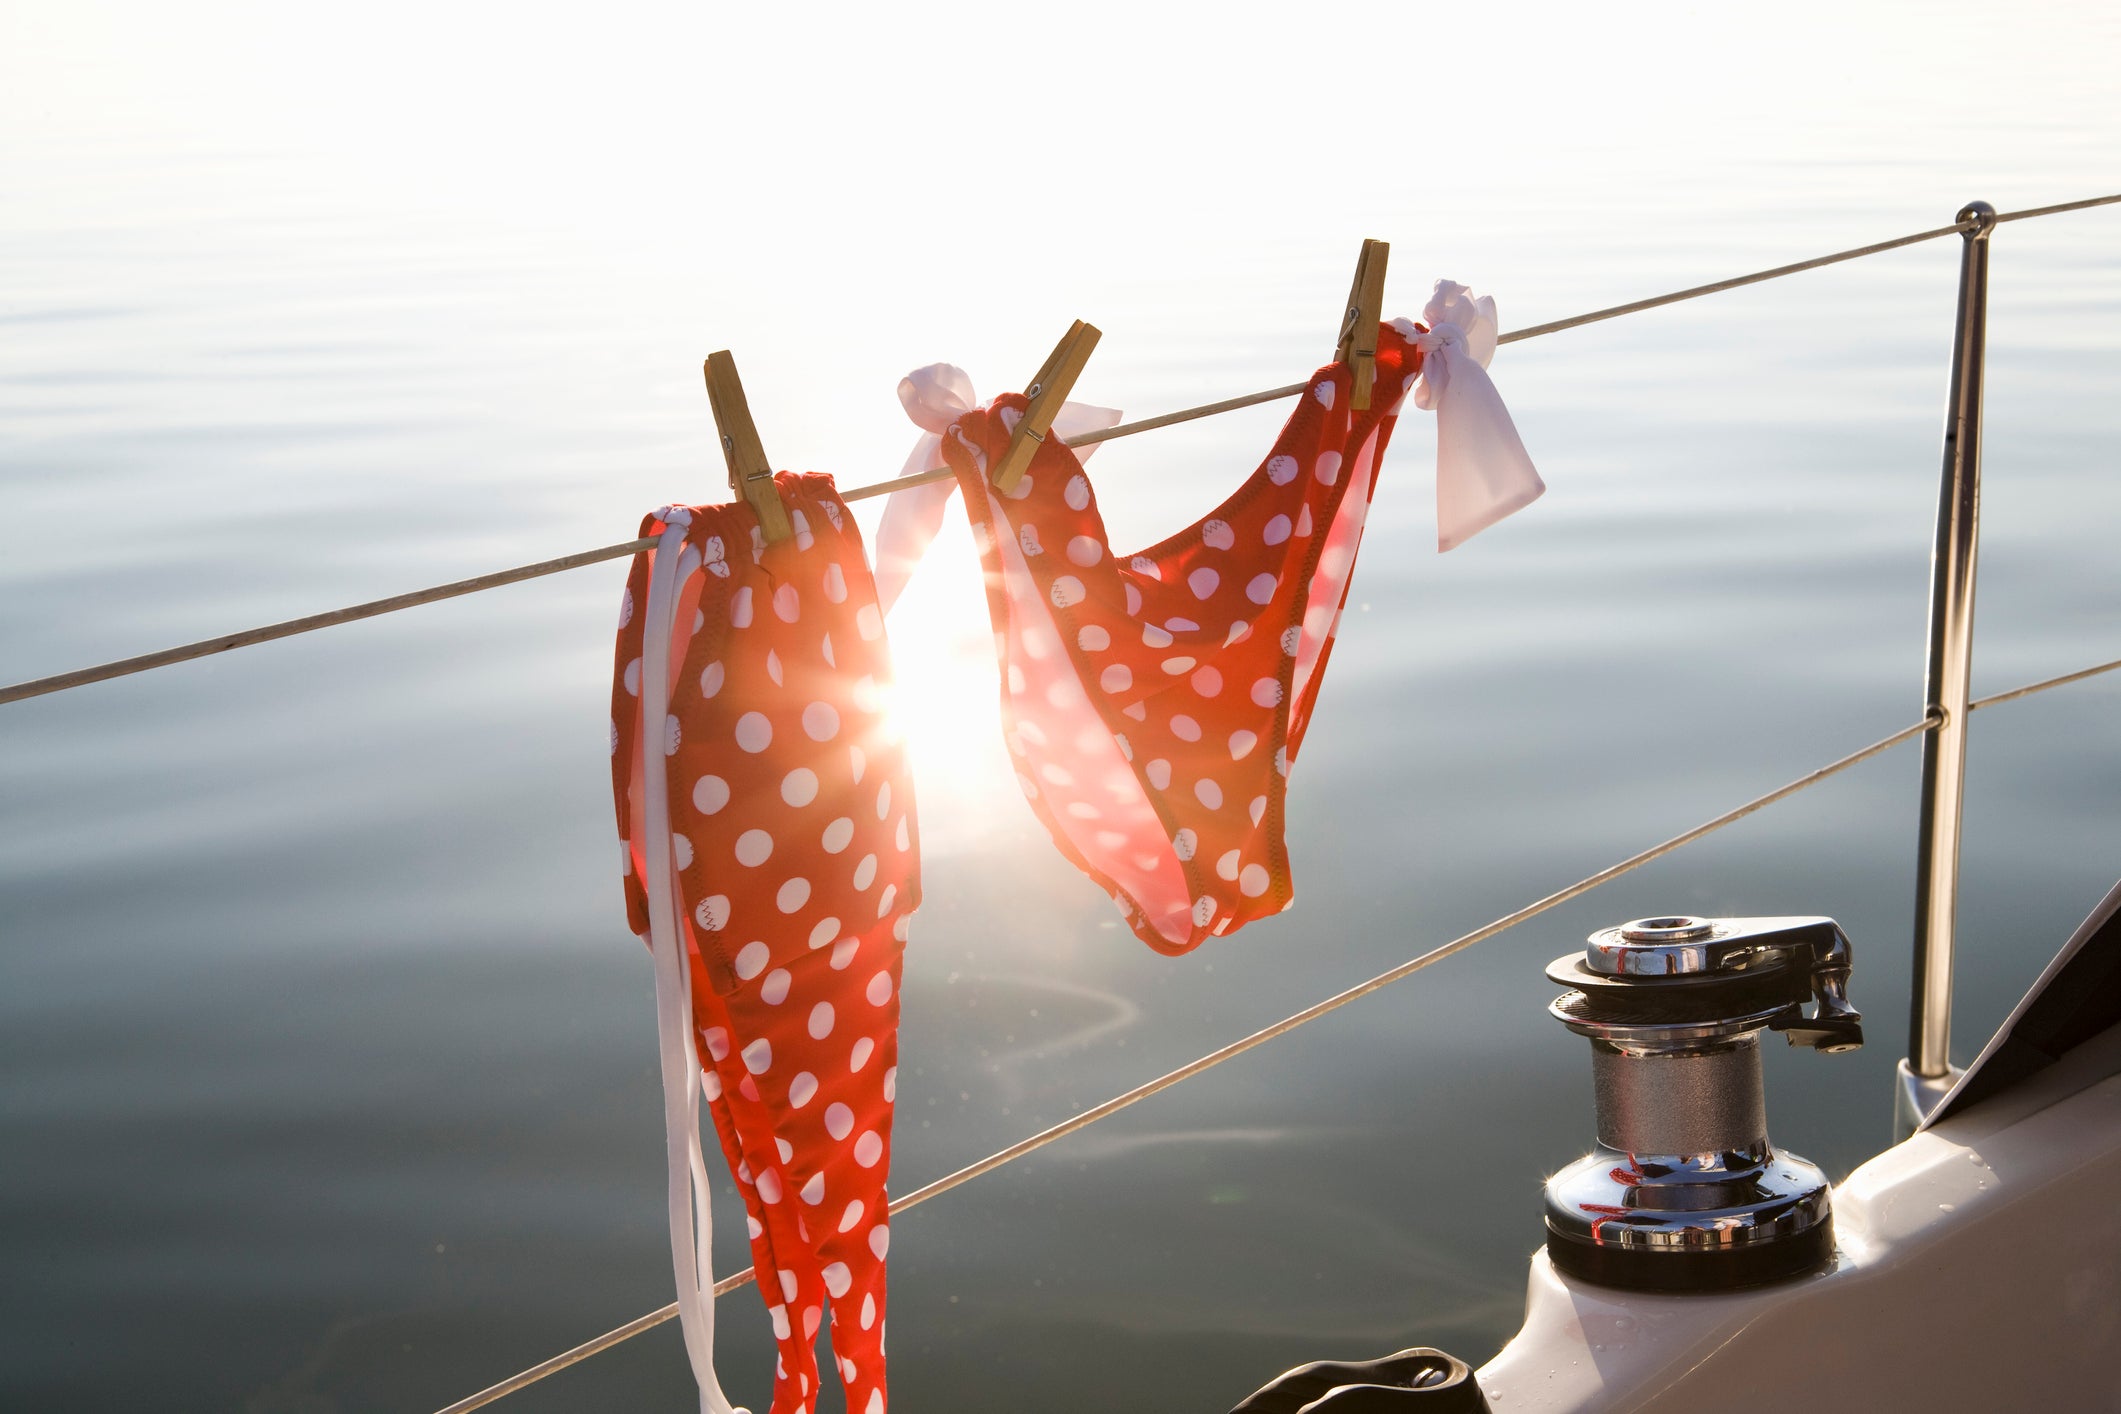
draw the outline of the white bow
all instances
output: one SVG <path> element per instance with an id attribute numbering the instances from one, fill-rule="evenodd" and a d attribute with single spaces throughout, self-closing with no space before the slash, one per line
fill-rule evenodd
<path id="1" fill-rule="evenodd" d="M 1423 313 L 1425 334 L 1403 318 L 1393 325 L 1423 352 L 1423 370 L 1412 391 L 1416 407 L 1437 412 L 1438 552 L 1447 551 L 1537 499 L 1546 489 L 1486 368 L 1497 348 L 1499 327 L 1493 297 L 1474 297 L 1464 285 L 1440 279 Z"/>
<path id="2" fill-rule="evenodd" d="M 955 479 L 946 479 L 892 493 L 875 537 L 875 578 L 880 608 L 888 614 L 941 527 L 949 499 L 956 488 Z M 912 371 L 898 384 L 898 395 L 909 418 L 923 430 L 899 474 L 907 477 L 942 465 L 941 436 L 958 417 L 978 406 L 969 375 L 954 365 L 939 362 Z M 1054 418 L 1050 431 L 1064 439 L 1118 424 L 1120 410 L 1066 402 Z M 1078 457 L 1086 462 L 1097 443 L 1078 450 Z"/>

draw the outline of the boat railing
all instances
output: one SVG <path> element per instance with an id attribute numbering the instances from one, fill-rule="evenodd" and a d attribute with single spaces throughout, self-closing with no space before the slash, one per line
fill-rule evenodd
<path id="1" fill-rule="evenodd" d="M 1898 1126 L 1904 1134 L 1936 1107 L 1957 1075 L 1949 1061 L 1953 953 L 1967 724 L 1972 712 L 2120 670 L 2120 658 L 1976 699 L 1970 697 L 1989 253 L 1992 234 L 2002 224 L 2121 203 L 2119 193 L 1999 214 L 1982 201 L 1968 204 L 1945 226 L 1504 333 L 1497 343 L 1517 342 L 1958 234 L 1963 241 L 1931 588 L 1924 704 L 1922 718 L 1849 754 L 1263 1028 L 904 1195 L 889 1205 L 895 1216 L 1352 1003 L 1918 736 L 1923 739 L 1909 1055 L 1899 1063 Z M 640 538 L 0 688 L 4 705 L 619 558 L 652 548 L 656 541 Z M 437 1414 L 467 1414 L 675 1317 L 674 1301 L 448 1406 Z M 1309 384 L 1298 383 L 1140 420 L 1069 439 L 1070 446 L 1104 441 L 1298 395 Z M 952 474 L 939 468 L 841 492 L 848 501 L 892 493 Z M 748 1268 L 715 1284 L 717 1297 L 755 1280 Z"/>
<path id="2" fill-rule="evenodd" d="M 1908 1133 L 1941 1102 L 1956 1075 L 1949 1059 L 1953 959 L 1972 652 L 1990 238 L 1998 218 L 1992 207 L 1977 200 L 1960 211 L 1963 240 L 1939 497 L 1932 556 L 1924 708 L 1938 723 L 1924 738 L 1919 802 L 1914 935 L 1908 1054 L 1899 1064 L 1895 1128 Z"/>

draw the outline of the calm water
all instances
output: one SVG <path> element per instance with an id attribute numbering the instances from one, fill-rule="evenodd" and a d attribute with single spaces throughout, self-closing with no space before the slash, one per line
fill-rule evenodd
<path id="1" fill-rule="evenodd" d="M 2121 189 L 2121 132 L 2106 89 L 2121 30 L 2093 5 L 1996 33 L 1986 8 L 1942 6 L 1905 34 L 1890 14 L 1837 5 L 1767 35 L 1674 8 L 1621 33 L 1575 11 L 1467 19 L 1461 35 L 1404 16 L 1363 41 L 1378 98 L 1355 111 L 1348 36 L 1233 16 L 1227 30 L 1087 9 L 1067 33 L 974 11 L 852 21 L 822 37 L 774 16 L 365 11 L 358 25 L 235 6 L 32 13 L 0 2 L 0 677 L 12 681 L 628 537 L 644 508 L 724 494 L 697 366 L 711 348 L 736 350 L 769 453 L 857 484 L 894 471 L 913 437 L 892 396 L 904 369 L 951 358 L 991 394 L 1025 377 L 1076 314 L 1107 331 L 1080 393 L 1140 415 L 1300 378 L 1325 354 L 1359 237 L 1394 241 L 1393 303 L 1412 313 L 1440 274 L 1495 292 L 1517 325 L 1944 222 L 1973 195 L 2007 208 Z M 670 1299 L 650 966 L 625 929 L 610 840 L 604 709 L 620 565 L 613 564 L 0 710 L 0 1404 L 12 1409 L 428 1410 Z M 916 749 L 929 873 L 908 959 L 895 1187 L 902 1192 L 1914 720 L 1957 243 L 1945 242 L 1507 349 L 1495 369 L 1552 493 L 1452 556 L 1433 554 L 1432 430 L 1411 411 L 1386 467 L 1350 612 L 1288 805 L 1298 907 L 1179 961 L 1149 955 L 1045 843 L 1004 768 L 970 544 L 954 526 L 892 623 Z M 1904 1021 L 1917 754 L 1910 746 L 898 1221 L 893 1250 L 893 1388 L 901 1409 L 1219 1410 L 1291 1362 L 1430 1342 L 1482 1360 L 1515 1330 L 1541 1177 L 1589 1141 L 1583 1046 L 1547 1018 L 1541 966 L 1597 926 L 1657 911 L 1833 913 L 1854 936 L 1873 1045 L 1855 1057 L 1769 1056 L 1777 1137 L 1841 1174 L 1883 1145 Z M 2007 226 L 1996 238 L 1977 693 L 2121 656 L 2121 214 Z M 1967 1057 L 2121 869 L 2121 682 L 2109 678 L 1981 714 L 1971 752 L 1957 1049 Z M 1092 465 L 1120 541 L 1196 518 L 1256 461 L 1283 411 L 1267 408 L 1110 445 Z M 512 1411 L 687 1407 L 692 1384 L 672 1325 L 503 1404 Z M 723 1301 L 725 1381 L 760 1401 L 773 1355 L 757 1300 Z M 718 1194 L 719 1270 L 743 1265 L 734 1191 Z M 1036 43 L 1041 60 L 994 93 L 1002 55 Z"/>

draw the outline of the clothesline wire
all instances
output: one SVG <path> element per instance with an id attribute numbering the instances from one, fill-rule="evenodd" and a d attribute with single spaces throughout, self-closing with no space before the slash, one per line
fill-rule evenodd
<path id="1" fill-rule="evenodd" d="M 0 688 L 0 705 L 54 693 L 549 575 L 638 553 L 654 546 L 651 539 L 637 539 L 221 636 Z M 1501 334 L 1497 343 L 1512 343 L 1917 244 L 1970 229 L 1970 220 Z M 1298 395 L 1308 382 L 1227 399 L 1066 439 L 1070 447 L 1105 441 Z M 903 490 L 951 475 L 947 469 L 934 469 L 844 491 L 841 499 L 851 501 Z M 2120 203 L 2121 193 L 2001 214 L 1998 222 L 2014 221 Z"/>
<path id="2" fill-rule="evenodd" d="M 932 1182 L 890 1203 L 889 1214 L 893 1216 L 1009 1163 L 1475 945 L 1850 768 L 1943 723 L 1945 714 L 1935 710 L 1926 718 L 1714 818 L 1264 1028 Z M 674 1301 L 440 1410 L 437 1414 L 467 1414 L 672 1319 L 680 1310 Z M 2121 658 L 2095 666 L 2037 681 L 1970 702 L 1969 711 L 2014 700 L 2121 669 Z M 749 1268 L 716 1282 L 711 1294 L 720 1296 L 755 1281 L 755 1271 Z"/>
<path id="3" fill-rule="evenodd" d="M 1433 965 L 1843 771 L 1942 724 L 1944 714 L 1935 711 L 1926 718 L 1767 793 L 1383 972 L 947 1175 L 891 1202 L 888 1213 L 893 1216 L 1005 1165 Z M 679 1309 L 675 1301 L 440 1410 L 437 1414 L 466 1414 L 676 1317 Z M 747 1269 L 716 1282 L 712 1294 L 719 1296 L 755 1281 L 755 1269 Z"/>
<path id="4" fill-rule="evenodd" d="M 2068 673 L 2037 681 L 2009 690 L 1971 701 L 1968 707 L 1969 712 L 1990 706 L 2032 695 L 2121 669 L 2121 658 Z"/>

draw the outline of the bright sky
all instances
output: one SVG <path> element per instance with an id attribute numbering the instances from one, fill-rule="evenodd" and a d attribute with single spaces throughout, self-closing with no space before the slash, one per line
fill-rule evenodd
<path id="1" fill-rule="evenodd" d="M 1062 211 L 1011 225 L 1011 238 L 1050 248 L 1035 226 L 1100 226 L 1132 244 L 1212 219 L 1288 228 L 1311 207 L 1361 201 L 1343 187 L 1412 182 L 1446 202 L 1454 185 L 1536 188 L 1559 177 L 1683 192 L 1710 168 L 1893 155 L 1913 162 L 1950 156 L 1958 129 L 2031 106 L 2084 132 L 2090 158 L 2114 162 L 2113 64 L 2121 55 L 2121 22 L 2110 4 L 1871 3 L 1371 6 L 1353 31 L 1293 7 L 1127 4 L 886 6 L 445 4 L 31 3 L 0 5 L 0 125 L 12 155 L 152 129 L 161 143 L 180 131 L 206 150 L 299 150 L 354 186 L 392 192 L 406 184 L 514 205 L 531 192 L 562 198 L 581 222 L 634 221 L 663 232 L 733 224 L 710 239 L 733 252 L 802 251 L 806 233 L 856 226 L 887 247 L 937 250 L 944 265 L 997 245 L 992 222 L 965 199 L 998 200 L 1018 183 L 1075 194 Z M 1265 199 L 1259 177 L 1301 167 L 1310 180 Z"/>

